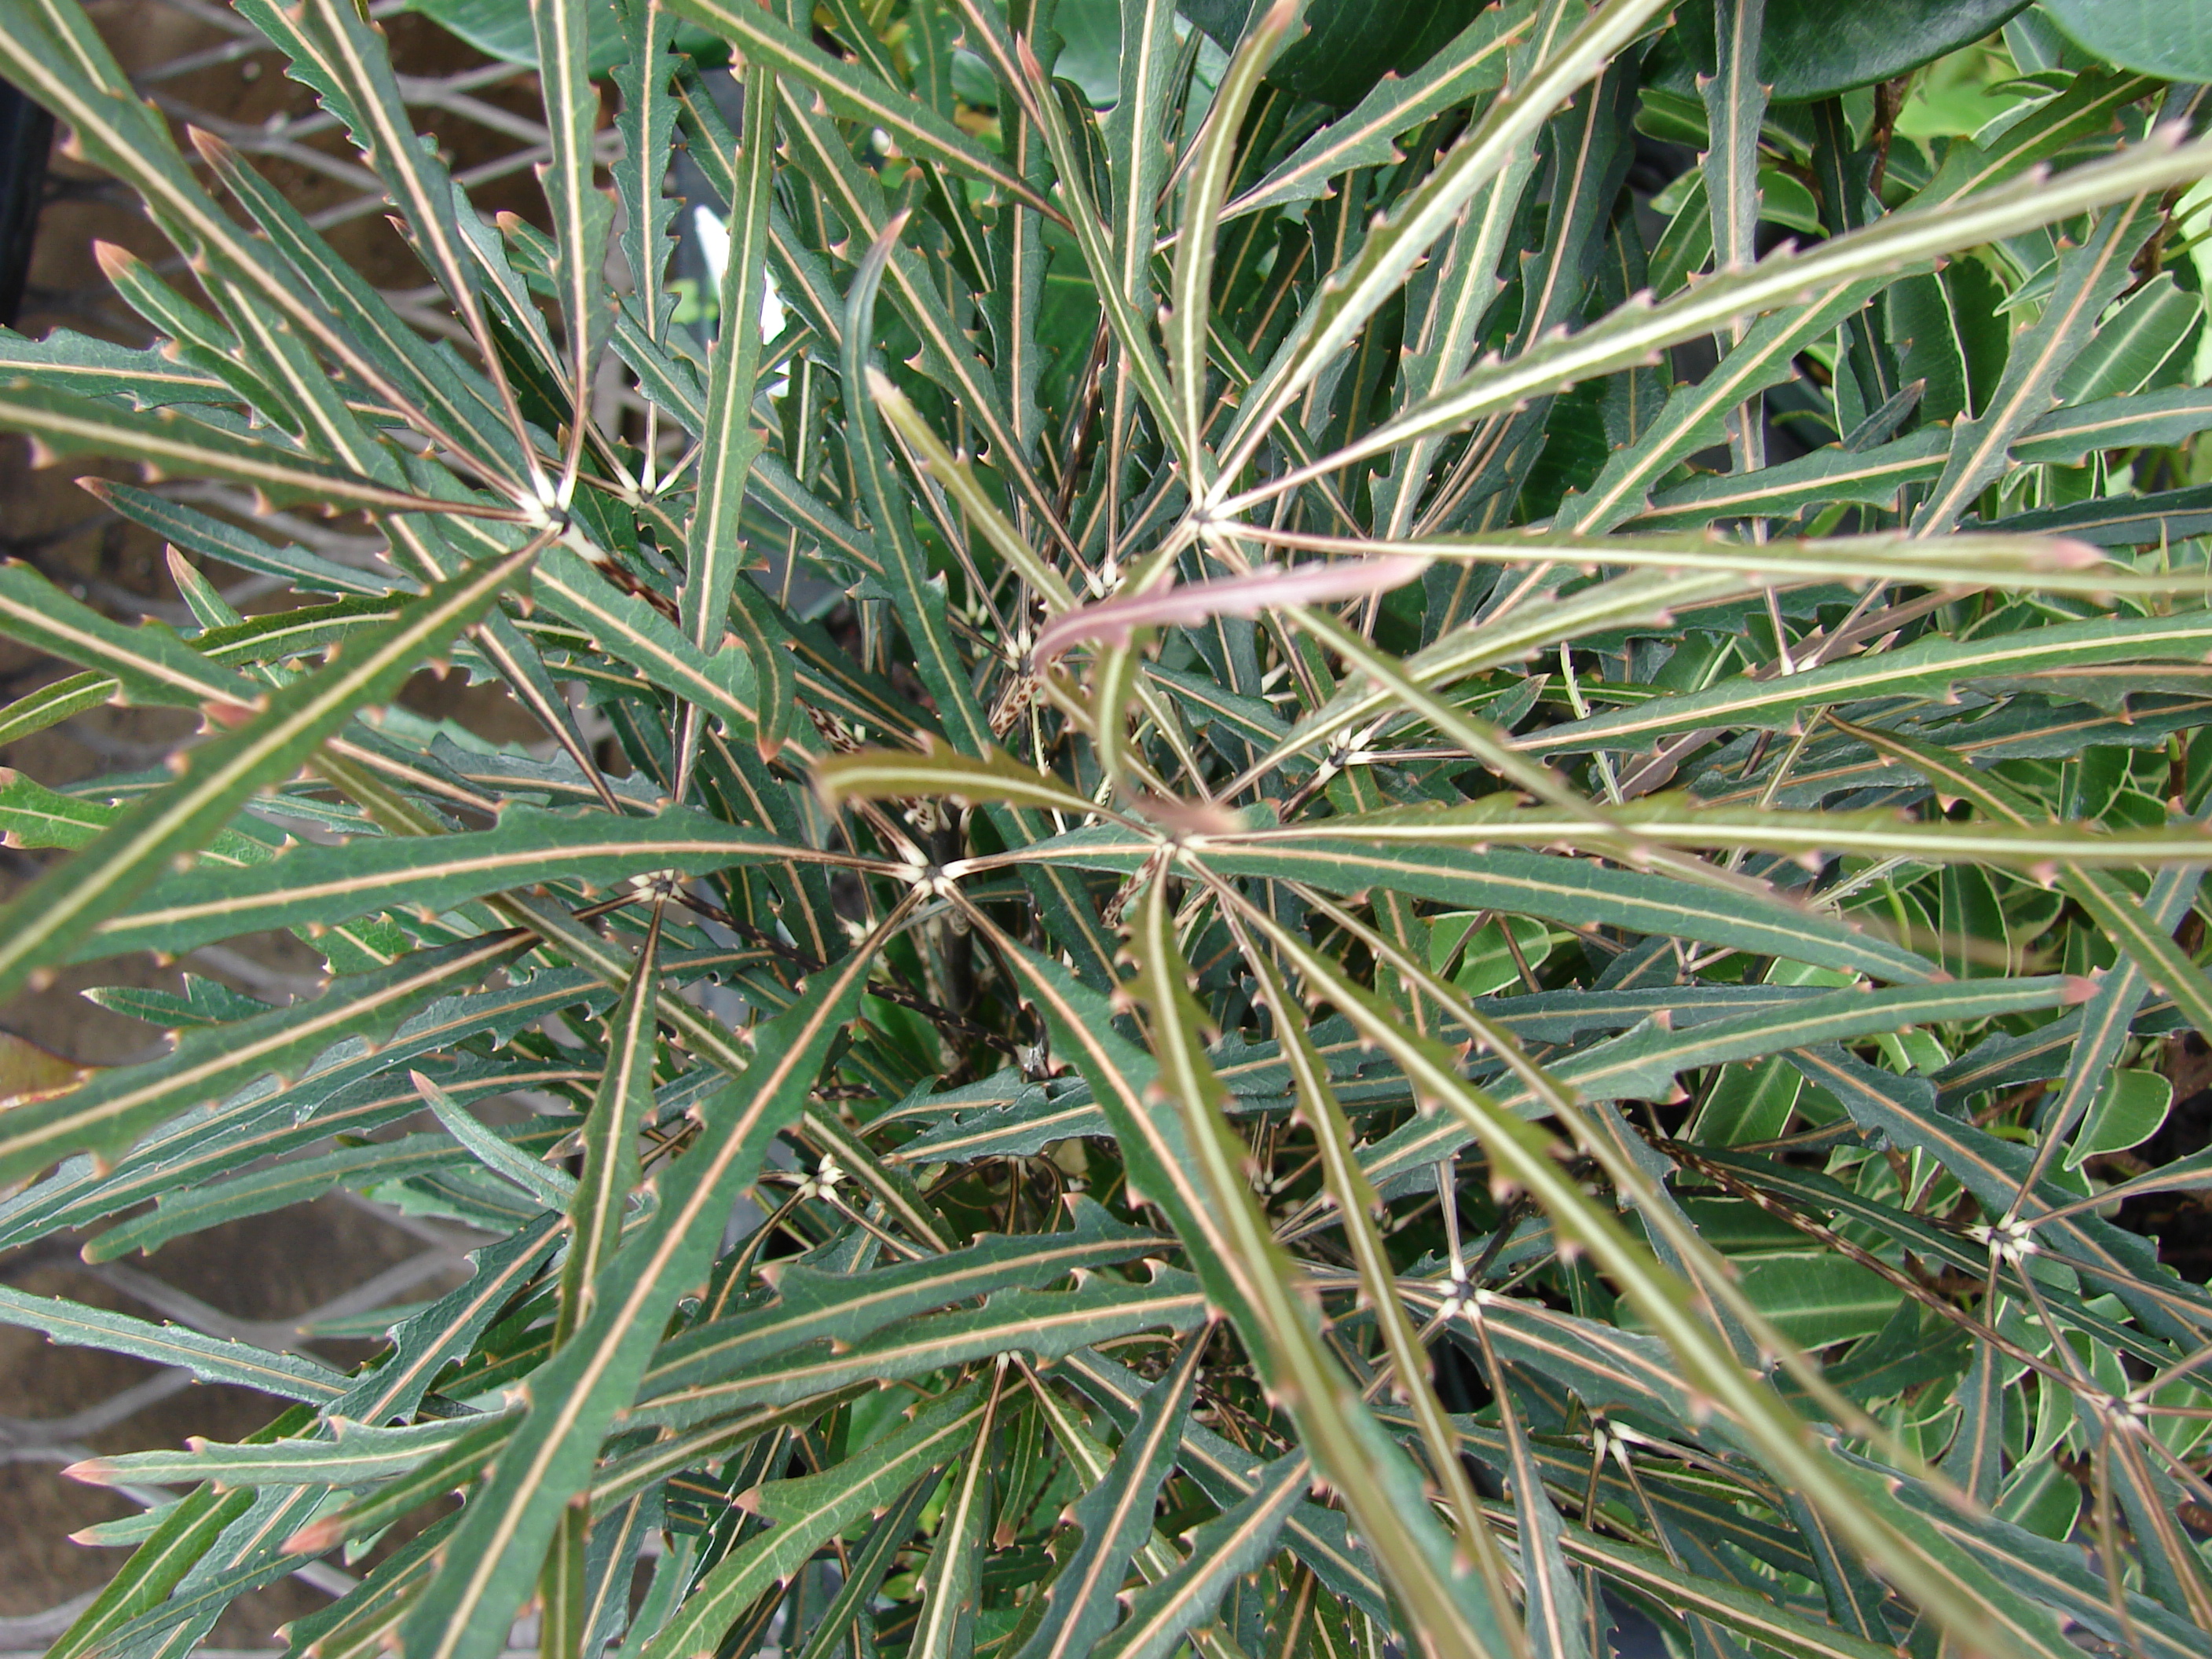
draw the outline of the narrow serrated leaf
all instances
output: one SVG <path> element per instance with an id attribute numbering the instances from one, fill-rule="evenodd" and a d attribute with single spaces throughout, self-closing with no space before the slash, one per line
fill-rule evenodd
<path id="1" fill-rule="evenodd" d="M 485 1659 L 497 1652 L 509 1618 L 523 1601 L 568 1499 L 586 1486 L 602 1439 L 632 1395 L 674 1299 L 699 1279 L 718 1245 L 731 1200 L 755 1174 L 774 1134 L 798 1117 L 829 1048 L 856 1006 L 870 962 L 865 951 L 822 972 L 792 1008 L 759 1030 L 754 1065 L 697 1109 L 702 1128 L 700 1145 L 662 1177 L 655 1214 L 607 1264 L 593 1285 L 591 1311 L 562 1349 L 529 1378 L 527 1414 L 441 1556 L 440 1570 L 404 1625 L 410 1645 L 439 1659 Z"/>
<path id="2" fill-rule="evenodd" d="M 975 1437 L 986 1406 L 981 1388 L 972 1384 L 952 1391 L 918 1410 L 911 1421 L 823 1474 L 766 1483 L 747 1496 L 747 1509 L 773 1523 L 768 1532 L 732 1554 L 706 1577 L 644 1651 L 642 1659 L 696 1659 L 713 1653 L 739 1613 L 765 1589 L 792 1577 L 823 1541 L 873 1510 L 883 1507 L 926 1471 L 939 1468 L 959 1455 Z"/>
<path id="3" fill-rule="evenodd" d="M 35 883 L 0 913 L 0 996 L 26 984 L 34 971 L 63 954 L 73 936 L 114 914 L 161 876 L 177 858 L 197 852 L 256 790 L 288 779 L 362 706 L 387 697 L 420 662 L 490 605 L 501 589 L 523 573 L 537 550 L 526 548 L 501 560 L 486 562 L 410 603 L 396 620 L 368 635 L 340 661 L 270 695 L 264 708 L 236 731 L 188 753 L 181 781 L 128 810 L 82 854 Z"/>
<path id="4" fill-rule="evenodd" d="M 301 1356 L 273 1353 L 242 1342 L 212 1337 L 176 1325 L 156 1325 L 129 1316 L 0 1286 L 0 1321 L 41 1331 L 55 1344 L 95 1347 L 168 1366 L 184 1367 L 202 1381 L 228 1383 L 286 1398 L 321 1404 L 340 1398 L 346 1391 L 345 1378 L 316 1361 Z"/>

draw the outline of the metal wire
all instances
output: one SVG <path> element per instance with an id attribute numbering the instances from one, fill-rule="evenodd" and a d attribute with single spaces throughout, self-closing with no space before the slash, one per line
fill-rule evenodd
<path id="1" fill-rule="evenodd" d="M 287 109 L 258 122 L 240 121 L 179 91 L 195 73 L 238 64 L 246 82 L 284 72 L 283 59 L 246 21 L 214 0 L 149 0 L 197 23 L 205 41 L 134 75 L 136 88 L 180 127 L 189 125 L 216 133 L 247 156 L 289 164 L 344 187 L 345 196 L 313 211 L 309 222 L 324 229 L 386 210 L 389 203 L 377 178 L 340 148 L 323 148 L 341 129 L 302 87 Z M 338 1194 L 421 1246 L 401 1261 L 366 1276 L 292 1321 L 235 1319 L 161 1277 L 160 1257 L 85 1266 L 58 1253 L 25 1254 L 0 1268 L 64 1266 L 127 1297 L 145 1316 L 276 1350 L 308 1352 L 322 1329 L 358 1327 L 363 1315 L 435 1291 L 465 1269 L 461 1253 L 485 1241 L 459 1228 L 403 1215 L 352 1193 Z M 550 155 L 544 125 L 486 95 L 535 83 L 528 68 L 491 62 L 442 76 L 403 73 L 398 82 L 419 130 L 455 143 L 459 123 L 495 137 L 499 152 L 455 173 L 465 188 L 507 177 Z M 43 1478 L 59 1481 L 64 1466 L 94 1455 L 88 1439 L 127 1429 L 133 1418 L 192 1383 L 188 1371 L 170 1368 L 53 1418 L 0 1418 L 0 1462 L 46 1467 Z M 0 1618 L 0 1659 L 34 1659 L 92 1601 L 89 1592 L 30 1614 Z M 103 286 L 37 293 L 29 310 L 134 325 Z M 334 559 L 374 568 L 380 544 L 288 515 L 280 528 Z M 435 289 L 415 288 L 386 294 L 404 317 L 434 334 L 459 335 Z M 286 979 L 275 968 L 234 948 L 201 960 L 234 978 Z M 129 200 L 104 180 L 52 179 L 46 201 Z M 322 1561 L 307 1562 L 291 1577 L 333 1598 L 353 1586 L 355 1576 Z M 179 483 L 167 493 L 251 515 L 252 505 L 217 486 Z M 126 614 L 163 614 L 164 603 L 103 584 L 88 596 Z M 514 1659 L 535 1650 L 534 1619 L 517 1626 L 508 1639 Z M 267 1659 L 282 1649 L 201 1649 L 204 1659 Z M 124 1486 L 119 1492 L 148 1508 L 181 1494 L 159 1488 Z M 404 9 L 399 0 L 377 0 L 370 15 L 385 19 Z"/>

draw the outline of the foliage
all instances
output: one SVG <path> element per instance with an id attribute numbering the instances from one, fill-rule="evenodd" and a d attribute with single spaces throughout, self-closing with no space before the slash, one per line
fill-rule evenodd
<path id="1" fill-rule="evenodd" d="M 0 1317 L 293 1401 L 252 1441 L 99 1459 L 82 1479 L 180 1488 L 55 1655 L 186 1650 L 234 1596 L 325 1551 L 367 1562 L 359 1586 L 290 1633 L 309 1652 L 488 1659 L 534 1602 L 545 1653 L 1026 1659 L 1420 1651 L 1579 1659 L 1634 1608 L 1684 1655 L 2193 1655 L 2212 1631 L 2203 1530 L 2212 1300 L 2113 1218 L 2123 1200 L 2212 1186 L 2212 1165 L 2162 1152 L 2161 1041 L 2212 1025 L 2198 890 L 2211 788 L 2201 288 L 2186 192 L 2212 169 L 2200 89 L 2083 62 L 2038 13 L 1931 4 L 1883 51 L 1793 1 L 1505 0 L 1418 42 L 1315 2 L 1349 45 L 1316 68 L 1297 6 L 1033 0 L 623 0 L 613 47 L 587 0 L 538 0 L 529 16 L 551 139 L 541 222 L 483 218 L 407 122 L 383 37 L 345 0 L 238 0 L 351 137 L 451 308 L 451 339 L 419 334 L 240 156 L 137 101 L 74 0 L 0 0 L 0 65 L 136 192 L 191 273 L 107 260 L 161 349 L 8 337 L 0 420 L 41 445 L 368 516 L 389 562 L 348 568 L 135 484 L 92 487 L 167 539 L 198 632 L 118 623 L 22 566 L 0 572 L 0 629 L 80 670 L 0 712 L 9 740 L 107 699 L 203 712 L 175 775 L 0 783 L 10 843 L 65 853 L 0 915 L 0 995 L 65 963 L 289 929 L 329 963 L 322 995 L 272 1006 L 208 981 L 100 997 L 178 1032 L 163 1059 L 21 1091 L 0 1115 L 0 1243 L 79 1231 L 107 1260 L 343 1187 L 483 1231 L 468 1282 L 393 1319 L 381 1357 L 352 1372 L 11 1291 Z M 731 243 L 711 340 L 672 320 L 670 148 L 681 143 L 718 198 Z M 548 741 L 501 749 L 405 714 L 398 688 L 428 661 L 507 687 Z M 297 603 L 241 617 L 204 566 L 275 575 Z M 1888 77 L 1963 43 L 1914 105 Z M 721 43 L 729 73 L 672 52 L 680 27 Z"/>
<path id="2" fill-rule="evenodd" d="M 2136 70 L 2179 78 L 2200 78 L 2212 70 L 2212 20 L 2196 9 L 2163 9 L 2136 0 L 2047 0 L 2051 15 L 2060 30 L 2093 57 Z"/>

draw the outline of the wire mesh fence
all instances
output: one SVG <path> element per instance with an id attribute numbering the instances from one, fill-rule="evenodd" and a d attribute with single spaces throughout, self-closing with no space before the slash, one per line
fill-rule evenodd
<path id="1" fill-rule="evenodd" d="M 392 1311 L 459 1283 L 478 1236 L 339 1190 L 283 1214 L 219 1228 L 145 1256 L 88 1263 L 68 1240 L 0 1255 L 0 1283 L 347 1365 L 368 1355 Z M 179 1443 L 185 1433 L 245 1434 L 274 1413 L 270 1402 L 122 1357 L 50 1347 L 32 1332 L 4 1330 L 0 1348 L 0 1659 L 41 1654 L 91 1601 L 124 1553 L 64 1542 L 71 1528 L 118 1521 L 179 1494 L 155 1487 L 85 1488 L 65 1479 L 67 1466 L 95 1455 Z M 245 19 L 211 0 L 94 0 L 94 17 L 141 92 L 177 125 L 210 131 L 254 160 L 419 329 L 434 337 L 456 332 L 434 288 L 410 285 L 411 259 L 380 216 L 386 198 L 375 177 L 348 157 L 337 125 Z M 529 212 L 536 193 L 530 169 L 550 153 L 529 69 L 485 58 L 390 0 L 370 9 L 392 34 L 416 129 L 434 137 L 480 206 Z M 117 617 L 187 623 L 153 538 L 104 512 L 64 474 L 32 471 L 19 445 L 0 454 L 0 546 Z M 63 326 L 138 345 L 151 333 L 106 285 L 93 249 L 100 240 L 130 246 L 159 264 L 166 254 L 125 191 L 69 160 L 64 135 L 40 204 L 38 254 L 19 325 L 33 336 Z M 153 1028 L 86 1005 L 76 992 L 91 982 L 176 986 L 177 969 L 142 961 L 106 964 L 0 1010 L 0 1025 L 83 1065 L 143 1059 L 160 1042 Z M 39 775 L 52 779 L 157 766 L 191 732 L 153 711 L 96 709 L 37 738 Z M 356 1579 L 342 1566 L 309 1560 L 282 1583 L 240 1599 L 196 1651 L 214 1656 L 281 1651 L 278 1626 L 343 1593 Z M 274 940 L 196 951 L 181 966 L 270 1000 L 312 994 L 319 963 Z M 380 539 L 258 506 L 243 491 L 182 483 L 167 493 L 358 567 L 377 561 Z M 11 698 L 69 672 L 65 665 L 20 653 L 0 659 L 0 694 Z M 279 588 L 274 578 L 223 571 L 222 597 L 244 611 Z M 0 853 L 0 887 L 18 887 L 40 867 L 27 854 Z M 535 1648 L 526 1620 L 509 1646 Z M 30 756 L 0 749 L 0 763 L 28 763 Z"/>

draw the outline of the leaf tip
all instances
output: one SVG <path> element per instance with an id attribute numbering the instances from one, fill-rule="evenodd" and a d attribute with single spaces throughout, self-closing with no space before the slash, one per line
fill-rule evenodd
<path id="1" fill-rule="evenodd" d="M 332 1516 L 312 1522 L 295 1532 L 284 1540 L 280 1547 L 280 1553 L 288 1555 L 305 1555 L 319 1554 L 342 1540 L 344 1525 L 341 1517 Z"/>

